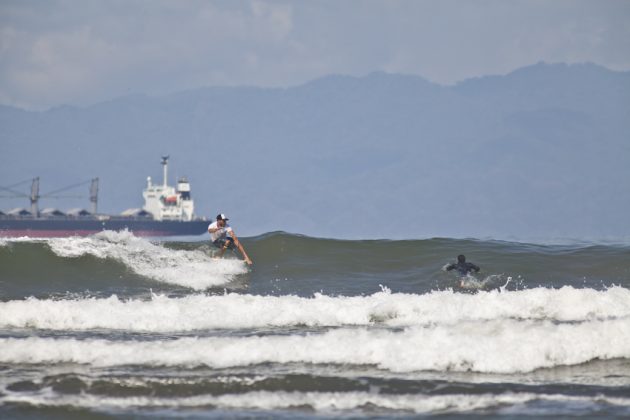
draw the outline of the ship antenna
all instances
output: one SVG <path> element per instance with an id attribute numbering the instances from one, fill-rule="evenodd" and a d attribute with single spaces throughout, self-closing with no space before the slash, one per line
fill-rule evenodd
<path id="1" fill-rule="evenodd" d="M 38 205 L 38 201 L 40 197 L 39 192 L 39 177 L 37 177 L 33 179 L 32 183 L 30 200 L 31 202 L 31 212 L 36 219 L 39 215 Z"/>
<path id="2" fill-rule="evenodd" d="M 168 163 L 168 160 L 170 156 L 166 155 L 168 156 L 162 156 L 162 160 L 161 164 L 163 165 L 163 187 L 166 188 L 167 186 Z"/>
<path id="3" fill-rule="evenodd" d="M 90 195 L 90 201 L 92 204 L 92 212 L 95 216 L 97 213 L 98 191 L 99 178 L 98 177 L 91 180 Z"/>

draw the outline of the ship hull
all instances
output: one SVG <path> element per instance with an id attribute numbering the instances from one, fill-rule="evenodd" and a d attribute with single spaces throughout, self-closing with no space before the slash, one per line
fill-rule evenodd
<path id="1" fill-rule="evenodd" d="M 149 237 L 176 236 L 187 236 L 200 235 L 207 232 L 208 222 L 203 220 L 185 221 L 126 220 L 99 220 L 95 219 L 85 220 L 73 220 L 61 219 L 57 220 L 37 219 L 0 219 L 0 237 L 55 237 L 86 236 L 107 230 L 114 231 L 129 231 L 136 236 Z"/>

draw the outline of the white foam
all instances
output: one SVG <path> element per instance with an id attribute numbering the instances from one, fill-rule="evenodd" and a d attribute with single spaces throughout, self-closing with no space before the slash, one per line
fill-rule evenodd
<path id="1" fill-rule="evenodd" d="M 103 259 L 111 258 L 121 262 L 138 274 L 160 281 L 183 286 L 198 290 L 225 284 L 232 280 L 235 275 L 248 272 L 243 262 L 232 259 L 213 259 L 199 250 L 173 250 L 152 243 L 142 238 L 135 237 L 129 232 L 121 232 L 105 231 L 89 237 L 56 238 L 46 240 L 52 251 L 60 257 L 73 258 L 85 255 L 91 255 Z"/>
<path id="2" fill-rule="evenodd" d="M 602 405 L 622 407 L 630 407 L 630 398 L 609 398 L 602 396 L 568 396 L 557 394 L 545 395 L 530 393 L 477 394 L 476 395 L 458 394 L 432 396 L 420 394 L 380 394 L 364 392 L 279 392 L 259 391 L 235 394 L 206 395 L 178 398 L 138 397 L 112 397 L 86 394 L 74 395 L 60 395 L 50 392 L 35 395 L 31 393 L 10 394 L 0 397 L 0 402 L 41 406 L 67 406 L 97 409 L 128 409 L 149 407 L 154 408 L 181 408 L 214 407 L 223 409 L 267 410 L 290 409 L 310 407 L 320 413 L 339 413 L 358 410 L 374 413 L 374 406 L 382 410 L 413 412 L 417 414 L 462 413 L 486 409 L 509 410 L 509 414 L 527 414 L 529 409 L 526 405 L 536 401 L 562 403 L 562 406 L 577 404 L 582 410 L 587 405 Z M 546 409 L 547 413 L 562 412 L 562 407 Z"/>
<path id="3" fill-rule="evenodd" d="M 559 324 L 546 321 L 516 320 L 471 321 L 407 328 L 396 331 L 378 328 L 341 328 L 320 334 L 267 336 L 186 338 L 163 341 L 110 341 L 99 339 L 82 340 L 29 337 L 24 339 L 10 338 L 0 339 L 0 363 L 77 363 L 103 367 L 127 365 L 172 366 L 205 366 L 216 368 L 247 366 L 265 363 L 293 363 L 373 365 L 392 372 L 434 371 L 470 371 L 486 373 L 510 373 L 529 372 L 539 368 L 580 364 L 596 359 L 630 358 L 630 318 Z"/>
<path id="4" fill-rule="evenodd" d="M 64 300 L 29 299 L 0 302 L 0 328 L 34 328 L 62 330 L 110 329 L 155 332 L 247 328 L 282 327 L 299 325 L 314 326 L 359 326 L 382 325 L 394 327 L 420 326 L 438 324 L 450 324 L 471 321 L 520 319 L 531 320 L 548 320 L 556 322 L 575 322 L 630 317 L 630 290 L 620 287 L 614 287 L 607 290 L 577 289 L 567 286 L 560 289 L 537 288 L 523 291 L 478 293 L 474 295 L 455 293 L 449 291 L 435 292 L 423 295 L 407 294 L 394 294 L 386 291 L 367 296 L 345 297 L 332 297 L 318 294 L 310 298 L 291 296 L 258 296 L 232 293 L 218 296 L 192 295 L 180 298 L 173 298 L 157 295 L 150 300 L 122 300 L 117 297 Z"/>
<path id="5" fill-rule="evenodd" d="M 46 242 L 46 239 L 42 238 L 32 238 L 27 236 L 23 236 L 21 237 L 0 237 L 0 246 L 9 246 L 14 243 L 39 243 Z"/>

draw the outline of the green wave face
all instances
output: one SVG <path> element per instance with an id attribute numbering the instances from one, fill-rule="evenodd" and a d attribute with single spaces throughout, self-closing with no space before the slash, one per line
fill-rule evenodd
<path id="1" fill-rule="evenodd" d="M 630 286 L 630 247 L 626 245 L 578 244 L 542 245 L 495 241 L 446 239 L 441 238 L 421 240 L 338 240 L 314 238 L 277 232 L 242 240 L 254 263 L 251 270 L 241 263 L 237 253 L 230 253 L 222 260 L 213 259 L 214 249 L 206 242 L 152 242 L 126 234 L 97 235 L 93 237 L 6 241 L 0 245 L 0 291 L 3 300 L 33 296 L 40 297 L 78 293 L 92 295 L 145 296 L 153 292 L 180 295 L 201 291 L 222 293 L 226 290 L 264 295 L 294 294 L 301 296 L 311 296 L 315 293 L 350 296 L 370 294 L 387 288 L 393 292 L 424 294 L 434 290 L 456 289 L 462 284 L 459 275 L 444 270 L 445 265 L 455 261 L 459 254 L 481 267 L 481 271 L 469 279 L 469 291 L 503 288 L 510 290 L 538 287 L 555 288 L 565 286 L 592 288 L 598 290 L 615 285 Z"/>

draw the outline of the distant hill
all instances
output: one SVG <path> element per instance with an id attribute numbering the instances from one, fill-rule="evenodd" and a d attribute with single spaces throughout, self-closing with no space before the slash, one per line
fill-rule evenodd
<path id="1" fill-rule="evenodd" d="M 436 85 L 416 76 L 376 73 L 364 77 L 328 76 L 287 90 L 244 87 L 202 88 L 159 97 L 133 95 L 83 108 L 61 106 L 41 113 L 0 106 L 0 185 L 5 186 L 40 175 L 42 193 L 97 176 L 101 179 L 100 209 L 107 213 L 142 205 L 141 192 L 148 175 L 161 182 L 160 155 L 170 153 L 172 177 L 186 175 L 190 179 L 198 212 L 209 217 L 220 211 L 229 214 L 241 234 L 250 235 L 277 230 L 340 238 L 404 238 L 432 236 L 523 238 L 571 237 L 576 238 L 630 237 L 627 215 L 630 204 L 630 72 L 614 72 L 593 64 L 572 65 L 539 63 L 504 75 L 470 79 L 453 86 Z M 88 205 L 87 201 L 45 201 L 41 205 L 65 208 Z M 27 201 L 1 199 L 0 210 L 27 205 Z"/>

